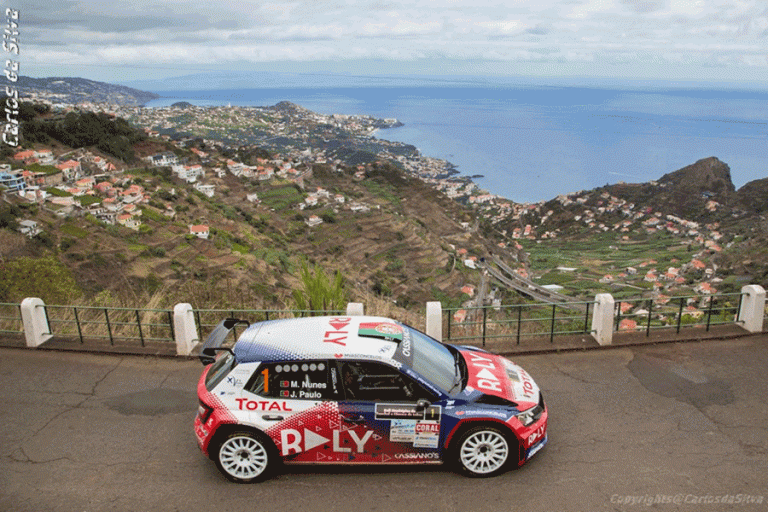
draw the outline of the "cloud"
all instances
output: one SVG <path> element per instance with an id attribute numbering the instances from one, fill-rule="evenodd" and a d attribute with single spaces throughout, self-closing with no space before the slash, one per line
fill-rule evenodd
<path id="1" fill-rule="evenodd" d="M 354 1 L 276 0 L 213 4 L 188 0 L 135 0 L 129 4 L 113 2 L 107 6 L 100 0 L 27 0 L 21 14 L 28 68 L 71 69 L 78 65 L 93 69 L 129 65 L 153 68 L 172 65 L 194 71 L 216 65 L 225 66 L 287 61 L 382 59 L 407 62 L 423 59 L 461 59 L 474 66 L 496 62 L 552 62 L 590 62 L 619 65 L 629 62 L 666 67 L 683 61 L 693 67 L 729 66 L 736 75 L 748 69 L 751 77 L 765 62 L 765 38 L 768 31 L 768 10 L 762 0 L 519 0 L 501 4 L 495 0 L 453 0 L 440 3 L 423 0 L 360 0 Z"/>

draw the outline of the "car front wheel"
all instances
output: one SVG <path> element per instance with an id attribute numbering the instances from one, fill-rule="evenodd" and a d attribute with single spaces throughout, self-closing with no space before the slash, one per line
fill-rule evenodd
<path id="1" fill-rule="evenodd" d="M 487 477 L 494 476 L 502 472 L 507 466 L 510 459 L 511 450 L 509 442 L 503 432 L 491 426 L 483 426 L 473 428 L 464 433 L 459 440 L 456 454 L 459 468 L 466 475 L 474 477 Z"/>
<path id="2" fill-rule="evenodd" d="M 269 476 L 269 470 L 273 464 L 273 456 L 270 452 L 269 446 L 262 435 L 247 431 L 239 431 L 229 434 L 219 447 L 216 453 L 215 461 L 221 472 L 231 481 L 241 483 L 249 483 L 261 480 Z"/>

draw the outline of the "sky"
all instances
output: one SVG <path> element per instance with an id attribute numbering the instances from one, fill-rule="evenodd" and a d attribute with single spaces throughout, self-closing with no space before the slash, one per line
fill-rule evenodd
<path id="1" fill-rule="evenodd" d="M 527 77 L 537 79 L 682 81 L 695 83 L 768 84 L 768 2 L 761 0 L 441 0 L 321 0 L 216 2 L 201 0 L 133 0 L 127 3 L 96 0 L 7 0 L 6 6 L 20 9 L 20 74 L 33 77 L 74 76 L 115 83 L 126 83 L 203 73 L 226 74 L 231 72 L 266 71 L 306 74 L 390 76 L 394 75 Z"/>

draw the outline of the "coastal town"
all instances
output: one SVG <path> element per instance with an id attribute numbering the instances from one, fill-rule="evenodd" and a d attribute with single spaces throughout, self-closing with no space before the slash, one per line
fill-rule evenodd
<path id="1" fill-rule="evenodd" d="M 318 187 L 306 187 L 316 166 L 323 165 L 334 171 L 353 168 L 357 180 L 364 180 L 372 163 L 386 160 L 456 201 L 473 209 L 477 217 L 486 220 L 498 240 L 498 250 L 506 250 L 519 264 L 513 271 L 522 279 L 538 279 L 550 270 L 527 265 L 525 255 L 562 236 L 562 227 L 552 222 L 552 202 L 516 203 L 478 188 L 469 178 L 460 176 L 450 162 L 421 155 L 415 147 L 378 138 L 388 128 L 399 126 L 399 121 L 360 115 L 322 115 L 290 103 L 283 102 L 271 107 L 198 107 L 186 103 L 154 108 L 100 104 L 52 105 L 53 112 L 64 115 L 72 111 L 99 112 L 127 120 L 144 131 L 148 139 L 164 143 L 169 150 L 138 155 L 145 169 L 167 168 L 175 177 L 209 199 L 221 192 L 225 179 L 233 177 L 245 184 L 254 182 L 292 184 L 304 192 L 295 209 L 300 211 L 326 204 L 353 212 L 367 212 L 376 206 Z M 0 165 L 0 186 L 3 192 L 40 205 L 61 217 L 88 215 L 108 225 L 119 225 L 138 232 L 142 231 L 142 216 L 149 212 L 173 219 L 177 213 L 169 202 L 156 201 L 158 190 L 147 190 L 123 162 L 97 150 L 83 148 L 59 153 L 46 146 L 17 151 L 7 163 Z M 660 267 L 652 257 L 595 277 L 595 289 L 642 284 L 637 290 L 649 290 L 657 301 L 674 293 L 693 292 L 704 297 L 716 293 L 722 279 L 710 257 L 723 250 L 718 223 L 705 224 L 635 204 L 605 192 L 583 191 L 557 197 L 554 201 L 562 207 L 582 209 L 570 220 L 595 233 L 615 233 L 617 243 L 630 242 L 635 234 L 663 233 L 677 239 L 676 244 L 696 248 L 685 261 L 675 258 L 669 266 Z M 272 154 L 246 164 L 235 155 L 244 148 L 259 148 Z M 215 226 L 189 224 L 188 235 L 206 240 Z M 472 255 L 460 247 L 456 254 L 468 268 L 475 268 L 480 254 Z M 32 219 L 21 222 L 21 231 L 32 238 L 42 230 Z M 323 217 L 312 213 L 304 219 L 309 228 L 325 223 Z M 243 194 L 244 203 L 258 205 L 261 200 L 258 191 Z M 466 285 L 461 291 L 472 299 L 476 287 Z M 713 212 L 722 206 L 710 199 L 706 207 Z M 541 282 L 552 289 L 569 293 L 566 287 Z M 569 272 L 568 267 L 560 265 L 559 272 Z M 688 307 L 697 308 L 695 299 Z"/>

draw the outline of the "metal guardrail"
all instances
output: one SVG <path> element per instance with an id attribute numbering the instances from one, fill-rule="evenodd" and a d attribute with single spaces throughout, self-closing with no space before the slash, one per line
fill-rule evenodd
<path id="1" fill-rule="evenodd" d="M 119 308 L 112 307 L 47 305 L 38 307 L 44 308 L 48 319 L 50 334 L 57 337 L 70 337 L 79 339 L 81 345 L 87 339 L 109 339 L 110 345 L 114 345 L 116 340 L 129 341 L 139 341 L 143 348 L 147 342 L 174 342 L 173 311 L 168 309 Z"/>
<path id="2" fill-rule="evenodd" d="M 738 323 L 738 315 L 743 299 L 743 294 L 739 292 L 731 293 L 715 294 L 706 296 L 692 295 L 660 298 L 632 299 L 617 301 L 615 307 L 615 323 L 614 330 L 618 332 L 644 329 L 647 337 L 652 330 L 663 329 L 674 329 L 679 334 L 682 328 L 695 326 L 697 327 L 706 326 L 707 333 L 711 326 Z M 634 313 L 622 313 L 625 307 L 633 309 Z M 627 319 L 634 323 L 621 323 Z"/>
<path id="3" fill-rule="evenodd" d="M 556 335 L 592 334 L 591 321 L 594 310 L 594 301 L 577 302 L 570 301 L 563 303 L 543 303 L 445 309 L 446 317 L 443 321 L 444 341 L 457 342 L 470 341 L 484 345 L 490 340 L 509 340 L 520 346 L 522 339 L 528 337 L 548 338 L 552 344 Z M 743 293 L 737 292 L 703 296 L 694 295 L 658 298 L 644 298 L 616 301 L 614 313 L 614 332 L 645 331 L 646 336 L 650 336 L 651 331 L 662 329 L 675 329 L 676 333 L 687 327 L 705 327 L 708 332 L 711 326 L 738 323 L 738 314 L 742 306 Z M 465 318 L 458 320 L 454 316 L 459 312 L 466 312 Z M 622 314 L 622 308 L 629 310 Z"/>
<path id="4" fill-rule="evenodd" d="M 548 336 L 551 344 L 555 335 L 578 334 L 591 334 L 591 323 L 594 301 L 570 301 L 562 303 L 542 303 L 445 309 L 448 318 L 444 320 L 444 340 L 452 342 L 475 341 L 480 340 L 485 347 L 487 340 L 507 339 L 512 340 L 519 346 L 523 337 L 537 337 Z M 466 316 L 458 322 L 455 316 L 461 312 L 466 312 Z"/>
<path id="5" fill-rule="evenodd" d="M 443 309 L 442 330 L 444 341 L 456 343 L 467 342 L 484 346 L 489 342 L 508 340 L 518 345 L 526 338 L 549 338 L 549 343 L 554 343 L 554 336 L 592 334 L 592 320 L 599 314 L 612 316 L 612 332 L 644 332 L 649 337 L 652 330 L 673 329 L 678 333 L 687 326 L 705 327 L 708 332 L 713 325 L 734 324 L 747 325 L 739 317 L 743 305 L 748 304 L 749 294 L 743 291 L 735 293 L 628 299 L 616 301 L 612 312 L 594 301 L 569 301 L 565 303 L 529 303 L 495 306 Z M 143 348 L 149 342 L 176 343 L 174 309 L 124 308 L 63 305 L 45 305 L 41 303 L 33 306 L 41 315 L 44 333 L 55 337 L 77 339 L 83 344 L 87 340 L 109 340 L 110 345 L 128 341 L 138 342 Z M 224 317 L 237 317 L 252 323 L 269 320 L 320 315 L 347 315 L 345 310 L 324 310 L 230 309 L 190 309 L 199 338 L 191 342 L 203 342 L 211 331 Z M 24 308 L 18 304 L 0 303 L 0 333 L 17 335 L 25 333 L 22 312 Z M 239 329 L 235 328 L 232 335 L 237 339 Z"/>
<path id="6" fill-rule="evenodd" d="M 6 334 L 19 335 L 24 333 L 21 311 L 21 307 L 19 303 L 0 303 L 0 334 Z"/>

